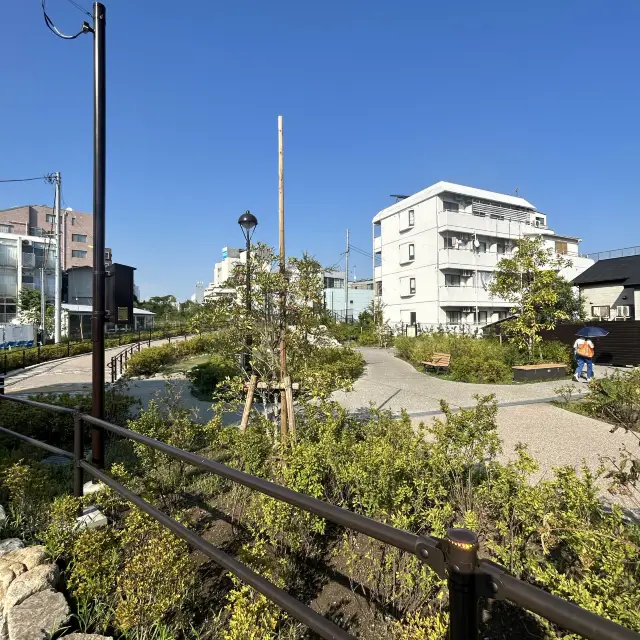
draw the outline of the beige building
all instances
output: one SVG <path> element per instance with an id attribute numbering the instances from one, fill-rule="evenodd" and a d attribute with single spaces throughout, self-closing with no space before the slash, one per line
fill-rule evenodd
<path id="1" fill-rule="evenodd" d="M 62 266 L 63 270 L 73 267 L 86 266 L 93 266 L 93 218 L 92 214 L 66 209 L 62 209 L 61 214 L 62 248 Z M 55 244 L 55 216 L 52 207 L 45 205 L 25 205 L 6 209 L 0 211 L 0 233 L 45 239 L 52 239 Z"/>
<path id="2" fill-rule="evenodd" d="M 617 321 L 634 320 L 640 320 L 640 255 L 629 256 L 599 260 L 573 280 L 573 284 L 578 287 L 587 317 L 591 319 Z"/>

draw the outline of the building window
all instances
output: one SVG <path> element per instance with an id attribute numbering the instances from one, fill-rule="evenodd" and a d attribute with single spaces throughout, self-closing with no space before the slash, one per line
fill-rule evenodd
<path id="1" fill-rule="evenodd" d="M 414 260 L 415 258 L 415 248 L 414 244 L 409 244 L 408 247 L 408 259 L 410 260 Z"/>
<path id="2" fill-rule="evenodd" d="M 453 236 L 445 236 L 444 241 L 444 247 L 447 249 L 458 249 L 460 246 L 460 241 L 457 237 Z"/>
<path id="3" fill-rule="evenodd" d="M 496 244 L 496 251 L 498 255 L 503 255 L 505 252 L 505 245 L 500 243 Z"/>
<path id="4" fill-rule="evenodd" d="M 479 311 L 478 314 L 478 323 L 481 324 L 486 324 L 487 322 L 487 311 Z"/>
<path id="5" fill-rule="evenodd" d="M 417 312 L 412 312 L 414 311 L 410 312 L 410 324 L 412 325 L 416 325 L 417 323 Z"/>
<path id="6" fill-rule="evenodd" d="M 55 223 L 55 214 L 46 214 L 46 223 Z"/>
<path id="7" fill-rule="evenodd" d="M 444 201 L 443 204 L 443 209 L 444 211 L 453 212 L 458 212 L 459 210 L 459 204 L 454 202 Z"/>
<path id="8" fill-rule="evenodd" d="M 477 251 L 480 253 L 486 253 L 487 251 L 487 243 L 483 241 L 479 241 L 478 244 Z"/>
<path id="9" fill-rule="evenodd" d="M 75 258 L 87 258 L 87 251 L 85 250 L 81 250 L 73 249 L 72 252 L 72 257 Z"/>
<path id="10" fill-rule="evenodd" d="M 505 217 L 504 215 L 492 213 L 490 215 L 490 219 L 500 220 L 504 221 Z"/>
<path id="11" fill-rule="evenodd" d="M 374 284 L 376 284 L 376 294 L 377 296 L 381 296 L 382 294 L 382 281 L 378 281 Z"/>
<path id="12" fill-rule="evenodd" d="M 87 241 L 87 235 L 81 234 L 72 234 L 72 240 L 73 242 L 77 242 L 86 243 Z"/>
<path id="13" fill-rule="evenodd" d="M 413 209 L 408 211 L 408 226 L 412 228 L 415 224 L 415 216 L 414 211 Z"/>
<path id="14" fill-rule="evenodd" d="M 445 274 L 445 287 L 460 287 L 461 281 L 460 275 L 456 274 Z"/>
<path id="15" fill-rule="evenodd" d="M 567 254 L 568 252 L 568 243 L 566 242 L 559 241 L 555 241 L 555 249 L 556 253 L 561 254 Z"/>
<path id="16" fill-rule="evenodd" d="M 415 294 L 416 292 L 416 279 L 412 277 L 413 278 L 409 278 L 409 293 L 411 294 Z"/>
<path id="17" fill-rule="evenodd" d="M 610 306 L 592 306 L 592 316 L 602 318 L 610 318 Z"/>
<path id="18" fill-rule="evenodd" d="M 71 222 L 72 226 L 75 226 L 76 222 L 76 218 L 74 217 L 72 217 Z"/>
<path id="19" fill-rule="evenodd" d="M 447 323 L 450 324 L 461 324 L 461 312 L 459 311 L 447 311 L 446 313 Z"/>
<path id="20" fill-rule="evenodd" d="M 4 224 L 0 224 L 0 232 L 5 233 L 12 233 L 13 231 L 13 227 L 12 225 Z"/>

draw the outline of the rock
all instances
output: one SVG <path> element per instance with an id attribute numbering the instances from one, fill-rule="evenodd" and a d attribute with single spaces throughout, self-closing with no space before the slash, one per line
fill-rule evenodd
<path id="1" fill-rule="evenodd" d="M 15 578 L 10 584 L 5 596 L 3 610 L 5 618 L 9 614 L 12 608 L 20 604 L 31 596 L 39 592 L 55 587 L 59 577 L 59 570 L 56 564 L 50 564 L 48 565 L 40 565 L 29 571 Z"/>
<path id="2" fill-rule="evenodd" d="M 83 514 L 76 519 L 76 530 L 89 529 L 93 529 L 105 526 L 108 524 L 107 517 L 95 506 L 91 506 L 84 509 Z"/>
<path id="3" fill-rule="evenodd" d="M 64 640 L 113 640 L 113 638 L 100 635 L 89 634 L 77 633 L 73 633 L 64 637 Z"/>
<path id="4" fill-rule="evenodd" d="M 8 634 L 9 640 L 47 640 L 52 637 L 55 632 L 67 625 L 70 619 L 70 610 L 65 598 L 62 594 L 49 589 L 32 595 L 20 604 L 12 608 L 8 615 Z"/>
<path id="5" fill-rule="evenodd" d="M 0 557 L 5 555 L 10 552 L 24 547 L 24 543 L 20 540 L 16 538 L 11 538 L 0 541 Z"/>
<path id="6" fill-rule="evenodd" d="M 30 570 L 39 565 L 44 564 L 47 560 L 47 552 L 43 546 L 32 546 L 24 548 L 17 549 L 6 554 L 0 558 L 0 570 L 4 567 L 9 567 L 13 564 L 18 563 L 25 565 L 25 570 Z"/>
<path id="7" fill-rule="evenodd" d="M 0 569 L 0 612 L 2 609 L 3 601 L 7 591 L 11 583 L 12 583 L 16 576 L 15 572 L 11 568 Z"/>
<path id="8" fill-rule="evenodd" d="M 7 518 L 6 513 L 4 508 L 1 504 L 0 507 L 0 528 L 4 526 L 6 522 Z"/>

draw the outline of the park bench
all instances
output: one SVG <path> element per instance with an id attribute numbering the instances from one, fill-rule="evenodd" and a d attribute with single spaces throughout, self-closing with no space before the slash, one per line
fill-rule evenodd
<path id="1" fill-rule="evenodd" d="M 451 355 L 446 353 L 434 353 L 430 361 L 424 361 L 420 363 L 426 368 L 433 368 L 438 371 L 441 369 L 448 369 L 450 365 Z"/>

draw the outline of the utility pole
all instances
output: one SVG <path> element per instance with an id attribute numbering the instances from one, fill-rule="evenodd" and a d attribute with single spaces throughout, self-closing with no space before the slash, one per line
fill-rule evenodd
<path id="1" fill-rule="evenodd" d="M 348 285 L 349 263 L 349 253 L 350 249 L 349 236 L 349 229 L 347 229 L 346 234 L 346 241 L 345 264 L 345 323 L 349 322 L 348 321 L 348 311 L 349 307 L 348 292 Z"/>
<path id="2" fill-rule="evenodd" d="M 105 193 L 106 159 L 106 71 L 105 45 L 106 9 L 102 3 L 95 2 L 93 6 L 94 58 L 94 169 L 93 192 L 93 238 L 94 242 L 93 267 L 92 331 L 92 417 L 104 419 L 105 347 L 104 331 L 105 319 Z M 104 468 L 104 448 L 105 436 L 103 428 L 92 426 L 92 464 L 99 468 Z"/>
<path id="3" fill-rule="evenodd" d="M 41 342 L 43 345 L 46 344 L 46 327 L 45 323 L 46 309 L 45 274 L 44 262 L 42 268 L 41 266 L 40 273 L 41 292 L 40 300 L 41 306 L 40 310 L 41 322 L 40 321 L 41 329 Z"/>
<path id="4" fill-rule="evenodd" d="M 56 172 L 55 177 L 55 205 L 56 252 L 55 275 L 55 309 L 54 332 L 54 339 L 56 344 L 60 343 L 61 339 L 61 232 L 60 197 L 61 181 L 60 172 Z"/>
<path id="5" fill-rule="evenodd" d="M 288 427 L 287 404 L 285 400 L 284 382 L 287 375 L 286 346 L 286 281 L 285 238 L 284 195 L 284 155 L 283 132 L 283 118 L 280 114 L 278 118 L 278 184 L 279 206 L 279 267 L 281 279 L 280 302 L 280 360 L 281 382 L 283 386 L 280 397 L 281 413 L 281 443 L 286 442 Z"/>

